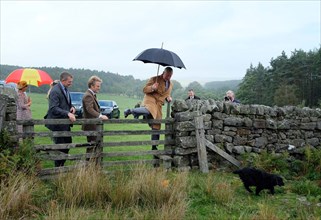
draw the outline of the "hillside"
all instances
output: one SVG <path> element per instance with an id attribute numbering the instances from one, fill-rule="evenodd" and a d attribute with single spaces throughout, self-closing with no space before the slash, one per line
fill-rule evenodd
<path id="1" fill-rule="evenodd" d="M 83 69 L 77 69 L 71 68 L 67 69 L 60 67 L 30 67 L 40 69 L 47 72 L 53 79 L 59 79 L 61 72 L 65 71 L 69 72 L 74 75 L 74 80 L 72 88 L 71 86 L 71 91 L 80 92 L 84 92 L 87 88 L 87 82 L 90 76 L 95 75 L 99 76 L 103 81 L 103 85 L 101 89 L 101 93 L 106 93 L 120 95 L 124 95 L 129 97 L 142 98 L 143 96 L 142 88 L 146 82 L 146 80 L 135 79 L 132 75 L 125 76 L 110 72 L 99 71 L 95 70 Z M 187 94 L 188 88 L 192 87 L 193 88 L 200 93 L 204 93 L 208 92 L 208 94 L 201 96 L 204 98 L 214 98 L 219 96 L 227 90 L 231 89 L 236 91 L 239 84 L 242 80 L 218 81 L 208 82 L 202 87 L 198 82 L 194 82 L 189 85 L 185 88 L 177 81 L 173 79 L 174 86 L 172 94 L 174 98 L 184 98 Z M 13 71 L 20 68 L 24 68 L 26 67 L 11 65 L 4 65 L 0 64 L 0 80 L 5 78 Z M 31 92 L 40 93 L 45 93 L 49 90 L 49 85 L 45 85 L 40 87 L 31 86 Z M 200 89 L 196 89 L 197 86 Z"/>
<path id="2" fill-rule="evenodd" d="M 101 93 L 109 93 L 122 95 L 126 95 L 130 97 L 139 97 L 143 95 L 141 89 L 145 82 L 141 80 L 137 79 L 130 75 L 128 76 L 124 76 L 117 74 L 109 72 L 100 71 L 85 69 L 75 69 L 71 68 L 67 69 L 59 67 L 31 67 L 45 71 L 54 79 L 59 79 L 61 72 L 66 71 L 71 73 L 74 77 L 73 87 L 71 87 L 71 91 L 85 91 L 87 88 L 87 82 L 90 76 L 95 75 L 99 76 L 103 81 L 103 85 L 101 89 Z M 25 68 L 20 66 L 6 65 L 0 65 L 0 79 L 4 79 L 14 70 L 20 68 Z M 40 87 L 36 87 L 32 86 L 32 92 L 40 93 L 44 93 L 48 91 L 50 85 L 45 85 Z"/>
<path id="3" fill-rule="evenodd" d="M 208 82 L 204 84 L 204 88 L 207 90 L 216 91 L 218 92 L 224 90 L 222 91 L 232 90 L 236 91 L 238 89 L 239 85 L 242 81 L 243 80 L 230 80 L 226 81 L 216 81 Z"/>

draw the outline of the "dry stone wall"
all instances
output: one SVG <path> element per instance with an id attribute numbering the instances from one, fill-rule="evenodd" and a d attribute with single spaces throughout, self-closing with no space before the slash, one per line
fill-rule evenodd
<path id="1" fill-rule="evenodd" d="M 305 146 L 320 148 L 321 142 L 321 109 L 300 108 L 295 106 L 279 107 L 272 107 L 260 105 L 245 105 L 211 100 L 176 100 L 173 102 L 171 115 L 175 120 L 174 128 L 176 145 L 174 150 L 174 162 L 175 166 L 180 167 L 193 166 L 198 164 L 195 132 L 194 117 L 202 115 L 203 119 L 206 139 L 223 149 L 229 154 L 237 158 L 242 154 L 252 152 L 259 153 L 263 150 L 278 152 L 290 151 L 298 154 L 302 153 Z M 218 159 L 214 152 L 207 150 L 209 162 Z"/>
<path id="2" fill-rule="evenodd" d="M 16 141 L 15 136 L 17 134 L 16 125 L 16 105 L 17 95 L 16 91 L 10 88 L 2 87 L 0 87 L 0 132 L 4 129 L 8 131 L 11 135 L 12 139 L 12 141 Z"/>

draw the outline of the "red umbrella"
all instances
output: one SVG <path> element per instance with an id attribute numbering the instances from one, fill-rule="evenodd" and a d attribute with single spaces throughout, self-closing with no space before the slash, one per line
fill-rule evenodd
<path id="1" fill-rule="evenodd" d="M 26 81 L 29 85 L 33 85 L 38 87 L 42 85 L 49 84 L 53 81 L 49 74 L 44 71 L 36 69 L 33 69 L 27 68 L 25 69 L 19 69 L 15 70 L 8 75 L 5 81 L 6 81 L 6 83 L 12 82 L 17 83 L 20 81 Z"/>

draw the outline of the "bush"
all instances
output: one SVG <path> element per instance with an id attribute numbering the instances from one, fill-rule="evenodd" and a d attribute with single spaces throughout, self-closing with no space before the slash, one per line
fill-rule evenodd
<path id="1" fill-rule="evenodd" d="M 302 180 L 293 183 L 291 189 L 292 192 L 300 195 L 309 196 L 316 196 L 321 195 L 321 188 L 315 183 L 309 180 Z"/>
<path id="2" fill-rule="evenodd" d="M 273 172 L 287 174 L 289 171 L 289 164 L 287 160 L 288 160 L 289 156 L 287 153 L 278 154 L 274 152 L 270 152 L 264 151 L 260 154 L 253 153 L 249 154 L 245 154 L 244 157 L 246 167 L 247 166 L 252 166 L 261 169 L 265 170 L 267 172 Z"/>
<path id="3" fill-rule="evenodd" d="M 27 174 L 33 174 L 37 171 L 37 167 L 40 163 L 39 157 L 37 159 L 36 153 L 33 147 L 32 141 L 29 139 L 25 139 L 17 148 L 15 145 L 10 139 L 9 135 L 7 131 L 2 131 L 0 134 L 0 182 L 6 179 L 9 175 L 18 171 L 23 172 Z"/>
<path id="4" fill-rule="evenodd" d="M 308 179 L 313 180 L 321 179 L 321 149 L 315 149 L 310 147 L 306 147 L 305 150 L 305 163 L 303 163 L 303 173 Z"/>
<path id="5" fill-rule="evenodd" d="M 304 176 L 310 180 L 316 180 L 321 179 L 321 149 L 315 149 L 308 146 L 304 150 L 304 160 L 299 160 L 294 158 L 287 153 L 280 153 L 278 154 L 273 152 L 269 153 L 270 152 L 265 151 L 260 154 L 252 153 L 243 155 L 244 166 L 251 166 L 259 168 L 272 173 L 280 173 L 288 179 L 292 179 L 294 177 Z"/>

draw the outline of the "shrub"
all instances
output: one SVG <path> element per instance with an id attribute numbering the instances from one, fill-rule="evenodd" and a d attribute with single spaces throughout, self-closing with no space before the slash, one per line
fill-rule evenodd
<path id="1" fill-rule="evenodd" d="M 303 163 L 303 173 L 308 179 L 313 180 L 321 179 L 321 149 L 315 149 L 308 146 L 305 149 L 305 163 Z"/>
<path id="2" fill-rule="evenodd" d="M 321 188 L 315 183 L 309 180 L 300 180 L 302 181 L 297 181 L 292 184 L 291 189 L 292 192 L 301 195 L 303 195 L 308 196 L 306 195 L 316 196 L 321 195 Z"/>
<path id="3" fill-rule="evenodd" d="M 285 174 L 289 172 L 289 164 L 287 160 L 289 156 L 287 153 L 278 154 L 274 152 L 270 152 L 264 151 L 260 154 L 252 153 L 248 154 L 244 154 L 243 159 L 244 161 L 245 159 L 245 165 L 247 166 L 251 166 L 265 170 L 267 172 L 274 172 L 281 173 Z"/>
<path id="4" fill-rule="evenodd" d="M 32 141 L 30 139 L 26 139 L 18 146 L 20 147 L 15 147 L 13 142 L 10 139 L 9 135 L 7 131 L 2 131 L 0 134 L 0 182 L 6 178 L 12 173 L 19 171 L 26 173 L 31 174 L 35 173 L 40 162 L 33 147 Z"/>

